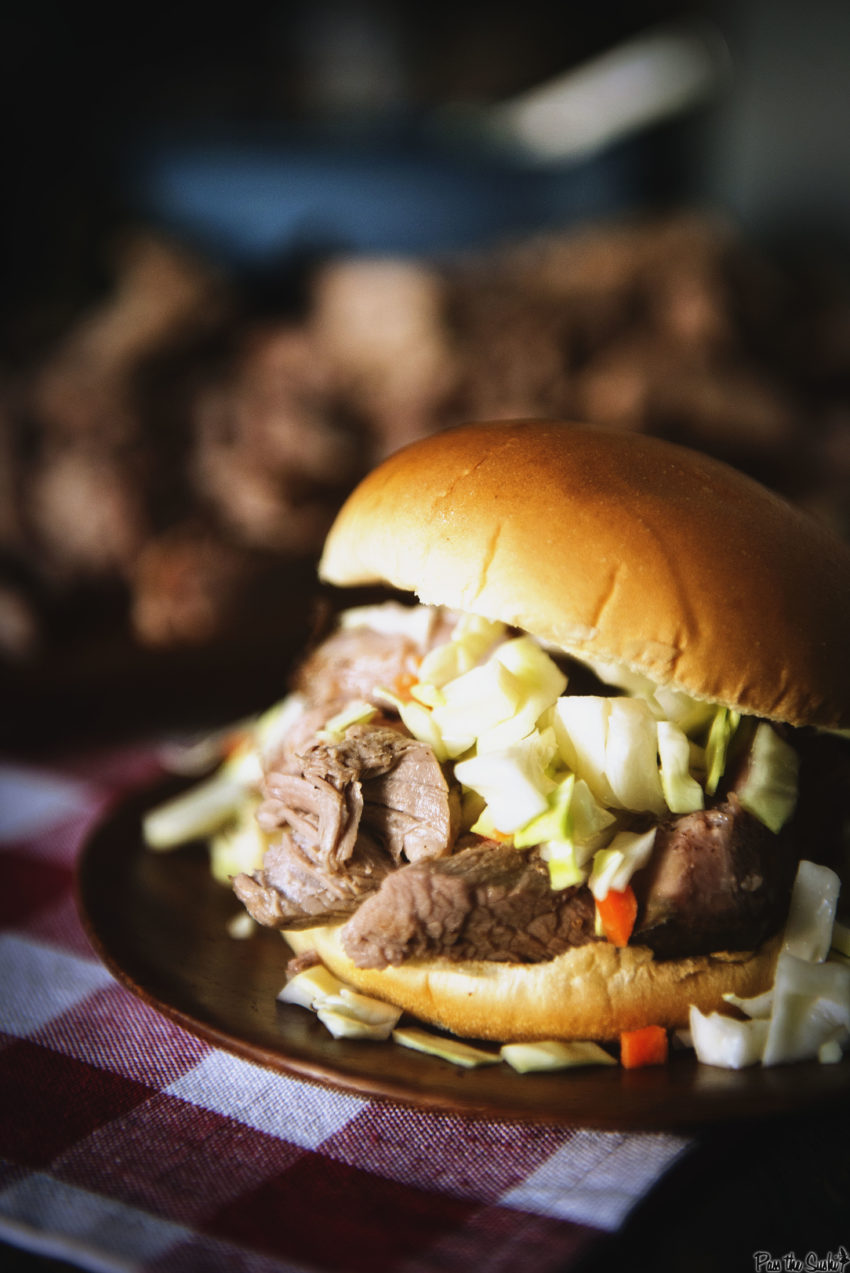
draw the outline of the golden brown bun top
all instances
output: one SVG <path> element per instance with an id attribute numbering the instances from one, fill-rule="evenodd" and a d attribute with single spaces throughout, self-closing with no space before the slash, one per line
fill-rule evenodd
<path id="1" fill-rule="evenodd" d="M 392 454 L 349 496 L 328 536 L 320 567 L 321 578 L 342 587 L 382 582 L 416 595 L 424 603 L 442 605 L 515 625 L 582 658 L 615 663 L 700 697 L 795 725 L 850 726 L 850 548 L 818 523 L 745 476 L 712 458 L 654 438 L 558 422 L 512 421 L 465 426 L 429 437 Z"/>

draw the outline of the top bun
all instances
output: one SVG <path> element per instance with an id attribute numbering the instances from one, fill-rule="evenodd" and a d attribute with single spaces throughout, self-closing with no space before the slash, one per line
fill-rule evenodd
<path id="1" fill-rule="evenodd" d="M 503 621 L 592 663 L 611 663 L 692 695 L 777 721 L 834 728 L 850 726 L 850 549 L 824 527 L 741 473 L 707 456 L 651 437 L 552 421 L 507 421 L 464 426 L 428 437 L 392 454 L 349 495 L 329 534 L 319 568 L 322 579 L 344 587 L 382 582 L 431 603 Z"/>

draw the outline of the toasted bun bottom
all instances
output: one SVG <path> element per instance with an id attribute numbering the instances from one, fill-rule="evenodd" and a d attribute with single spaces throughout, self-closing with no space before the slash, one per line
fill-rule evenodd
<path id="1" fill-rule="evenodd" d="M 551 1039 L 615 1040 L 622 1031 L 657 1023 L 669 1029 L 687 1025 L 690 1004 L 707 1013 L 722 1008 L 725 992 L 747 997 L 762 993 L 772 984 L 780 937 L 774 938 L 755 952 L 723 953 L 664 961 L 656 960 L 648 947 L 617 948 L 606 942 L 591 942 L 544 963 L 528 964 L 475 961 L 455 963 L 445 959 L 415 960 L 384 970 L 360 969 L 348 958 L 339 941 L 340 925 L 283 933 L 295 953 L 315 950 L 327 967 L 348 985 L 402 1008 L 421 1020 L 462 1036 L 506 1042 Z"/>

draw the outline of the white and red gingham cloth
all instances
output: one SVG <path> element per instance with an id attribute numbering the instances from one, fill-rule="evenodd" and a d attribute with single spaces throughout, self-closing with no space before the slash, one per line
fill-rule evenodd
<path id="1" fill-rule="evenodd" d="M 690 1144 L 671 1134 L 629 1134 L 465 1119 L 345 1094 L 248 1063 L 184 1032 L 125 991 L 95 958 L 76 916 L 73 894 L 74 864 L 88 831 L 124 793 L 160 774 L 154 747 L 117 750 L 48 764 L 0 764 L 0 1242 L 93 1270 L 332 1273 L 507 1273 L 520 1269 L 568 1271 L 604 1243 Z"/>

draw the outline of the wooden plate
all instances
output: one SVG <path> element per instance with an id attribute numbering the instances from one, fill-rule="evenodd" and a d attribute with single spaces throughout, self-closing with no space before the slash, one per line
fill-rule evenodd
<path id="1" fill-rule="evenodd" d="M 675 1055 L 666 1067 L 629 1071 L 608 1067 L 521 1076 L 502 1064 L 470 1071 L 392 1044 L 335 1040 L 309 1011 L 276 1001 L 289 951 L 278 934 L 265 930 L 244 941 L 229 937 L 225 924 L 239 909 L 230 892 L 210 878 L 205 851 L 200 845 L 162 854 L 146 850 L 141 837 L 141 814 L 177 788 L 173 783 L 138 794 L 115 809 L 90 838 L 78 863 L 77 900 L 86 932 L 100 956 L 123 986 L 191 1033 L 253 1062 L 371 1098 L 386 1098 L 434 1110 L 478 1116 L 622 1130 L 703 1128 L 720 1120 L 757 1118 L 849 1103 L 850 1060 L 831 1065 L 812 1063 L 735 1072 L 698 1065 L 690 1054 Z"/>

